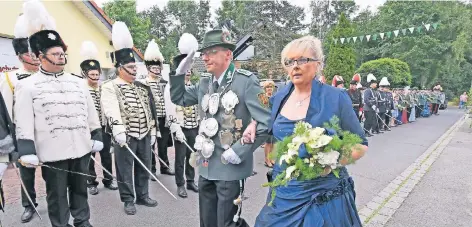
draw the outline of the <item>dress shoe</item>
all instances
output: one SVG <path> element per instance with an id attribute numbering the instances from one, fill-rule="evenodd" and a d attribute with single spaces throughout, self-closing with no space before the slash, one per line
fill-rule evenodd
<path id="1" fill-rule="evenodd" d="M 188 195 L 187 194 L 186 190 L 184 186 L 178 186 L 177 191 L 178 196 L 182 198 L 187 198 Z"/>
<path id="2" fill-rule="evenodd" d="M 99 194 L 99 190 L 98 190 L 97 186 L 91 186 L 87 189 L 89 190 L 89 194 L 94 195 L 95 195 Z"/>
<path id="3" fill-rule="evenodd" d="M 173 171 L 170 169 L 163 169 L 165 170 L 161 170 L 161 174 L 170 175 L 172 176 L 175 175 L 174 171 Z"/>
<path id="4" fill-rule="evenodd" d="M 107 185 L 104 185 L 104 187 L 110 190 L 117 190 L 118 188 L 113 182 Z"/>
<path id="5" fill-rule="evenodd" d="M 126 214 L 129 215 L 135 215 L 136 213 L 136 208 L 134 204 L 134 202 L 130 201 L 132 202 L 125 202 L 124 205 L 124 209 Z"/>
<path id="6" fill-rule="evenodd" d="M 149 207 L 155 207 L 159 204 L 158 203 L 157 201 L 152 199 L 148 197 L 148 198 L 137 200 L 136 203 L 138 205 L 143 205 Z"/>
<path id="7" fill-rule="evenodd" d="M 198 186 L 193 182 L 188 182 L 187 185 L 187 189 L 188 189 L 197 193 L 198 193 Z"/>
<path id="8" fill-rule="evenodd" d="M 150 176 L 150 180 L 156 182 L 156 179 L 154 177 Z M 157 174 L 155 173 L 152 174 L 157 178 Z"/>
<path id="9" fill-rule="evenodd" d="M 24 211 L 21 217 L 21 219 L 22 223 L 26 223 L 31 221 L 34 216 L 35 212 L 34 208 L 31 206 L 27 206 Z"/>

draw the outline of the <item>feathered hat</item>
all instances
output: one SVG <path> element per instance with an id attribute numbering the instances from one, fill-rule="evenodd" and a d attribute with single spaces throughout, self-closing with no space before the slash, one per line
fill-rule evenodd
<path id="1" fill-rule="evenodd" d="M 114 57 L 115 67 L 119 67 L 129 63 L 135 63 L 135 58 L 133 52 L 133 40 L 130 32 L 128 28 L 125 23 L 120 21 L 116 21 L 113 25 L 112 32 L 112 42 L 115 50 Z"/>
<path id="2" fill-rule="evenodd" d="M 28 28 L 28 23 L 24 15 L 20 15 L 17 20 L 14 29 L 14 34 L 15 38 L 12 40 L 12 44 L 16 55 L 20 55 L 29 52 L 28 45 L 28 35 L 29 37 Z"/>
<path id="3" fill-rule="evenodd" d="M 55 32 L 56 27 L 55 20 L 51 17 L 42 3 L 38 0 L 29 0 L 24 3 L 23 8 L 24 16 L 28 24 L 28 33 L 30 34 L 29 41 L 29 45 L 31 49 L 31 53 L 38 57 L 40 53 L 46 53 L 49 48 L 56 47 L 62 47 L 65 52 L 67 47 L 60 36 L 56 30 Z"/>
<path id="4" fill-rule="evenodd" d="M 99 61 L 95 59 L 97 58 L 98 51 L 94 43 L 90 41 L 84 41 L 82 44 L 81 48 L 80 53 L 83 58 L 84 59 L 80 65 L 82 72 L 83 75 L 86 76 L 89 70 L 97 70 L 101 73 L 101 69 Z"/>
<path id="5" fill-rule="evenodd" d="M 367 82 L 370 83 L 376 83 L 377 81 L 376 77 L 372 74 L 370 72 L 367 76 Z"/>
<path id="6" fill-rule="evenodd" d="M 389 87 L 390 85 L 390 84 L 387 77 L 383 77 L 379 83 L 379 86 L 384 87 Z"/>
<path id="7" fill-rule="evenodd" d="M 332 82 L 332 86 L 336 86 L 335 87 L 339 85 L 344 83 L 344 81 L 342 77 L 343 76 L 335 75 L 333 78 Z"/>
<path id="8" fill-rule="evenodd" d="M 358 89 L 364 88 L 363 87 L 361 83 L 360 83 L 358 83 L 356 87 Z"/>
<path id="9" fill-rule="evenodd" d="M 161 53 L 158 45 L 153 38 L 148 44 L 148 45 L 145 51 L 144 58 L 145 64 L 146 66 L 157 65 L 162 67 L 164 60 L 162 53 Z"/>
<path id="10" fill-rule="evenodd" d="M 361 82 L 361 78 L 359 74 L 354 74 L 354 75 L 350 83 L 350 84 L 355 85 Z"/>
<path id="11" fill-rule="evenodd" d="M 197 51 L 199 46 L 197 40 L 192 34 L 188 33 L 183 33 L 179 40 L 178 47 L 180 53 L 181 54 L 173 58 L 173 69 L 177 68 L 181 61 L 190 53 L 194 51 Z"/>

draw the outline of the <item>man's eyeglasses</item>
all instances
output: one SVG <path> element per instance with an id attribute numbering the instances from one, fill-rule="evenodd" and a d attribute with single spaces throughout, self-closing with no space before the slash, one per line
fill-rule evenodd
<path id="1" fill-rule="evenodd" d="M 211 56 L 215 54 L 220 50 L 218 49 L 207 49 L 209 50 L 205 50 L 201 52 L 201 57 L 206 56 Z"/>
<path id="2" fill-rule="evenodd" d="M 312 58 L 307 58 L 301 57 L 303 58 L 293 59 L 287 59 L 284 61 L 284 65 L 287 67 L 290 67 L 295 65 L 296 62 L 297 64 L 298 65 L 303 65 L 309 62 L 316 62 L 320 60 Z"/>
<path id="3" fill-rule="evenodd" d="M 62 53 L 52 53 L 50 54 L 44 54 L 46 55 L 50 55 L 56 58 L 67 58 L 68 56 L 68 54 Z"/>

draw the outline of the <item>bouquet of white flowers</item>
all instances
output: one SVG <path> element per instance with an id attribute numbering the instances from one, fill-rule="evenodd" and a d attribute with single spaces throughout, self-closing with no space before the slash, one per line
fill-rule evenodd
<path id="1" fill-rule="evenodd" d="M 339 119 L 335 116 L 329 122 L 324 124 L 324 128 L 318 127 L 313 128 L 309 123 L 301 121 L 296 124 L 292 135 L 285 138 L 275 144 L 275 151 L 276 158 L 281 166 L 285 167 L 285 170 L 276 176 L 274 180 L 262 186 L 268 186 L 273 188 L 286 185 L 291 179 L 306 180 L 310 180 L 322 176 L 326 176 L 332 172 L 337 177 L 339 177 L 339 167 L 354 163 L 352 152 L 354 147 L 362 142 L 362 139 L 357 135 L 350 132 L 341 130 L 339 126 Z M 272 201 L 268 204 L 271 205 L 275 196 L 275 190 L 272 190 Z"/>

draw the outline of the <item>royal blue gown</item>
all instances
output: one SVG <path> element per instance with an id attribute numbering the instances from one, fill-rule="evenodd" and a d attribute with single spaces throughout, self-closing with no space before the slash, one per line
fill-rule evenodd
<path id="1" fill-rule="evenodd" d="M 291 180 L 288 185 L 275 188 L 276 192 L 276 197 L 271 207 L 267 205 L 271 198 L 271 192 L 269 191 L 266 204 L 261 210 L 256 220 L 255 227 L 358 227 L 362 225 L 355 205 L 355 198 L 354 183 L 344 166 L 340 172 L 340 178 L 338 178 L 332 173 L 325 177 L 321 177 L 308 181 Z M 313 86 L 309 109 L 305 121 L 311 123 L 314 127 L 321 126 L 325 119 L 329 119 L 336 113 L 340 119 L 342 128 L 353 132 L 360 135 L 364 140 L 363 144 L 367 144 L 363 132 L 351 107 L 350 100 L 346 93 L 345 96 L 337 91 L 333 93 L 333 90 L 327 86 L 316 83 Z M 285 137 L 293 134 L 293 130 L 297 121 L 290 120 L 280 114 L 275 114 L 272 120 L 272 132 L 275 139 L 280 142 Z M 285 169 L 285 163 L 280 167 L 278 159 L 273 170 L 273 179 Z M 290 95 L 291 90 L 288 90 L 284 96 Z M 347 106 L 338 109 L 338 104 Z M 331 103 L 332 105 L 328 107 L 324 104 Z M 276 106 L 284 105 L 276 102 Z M 317 89 L 315 93 L 313 89 Z"/>

